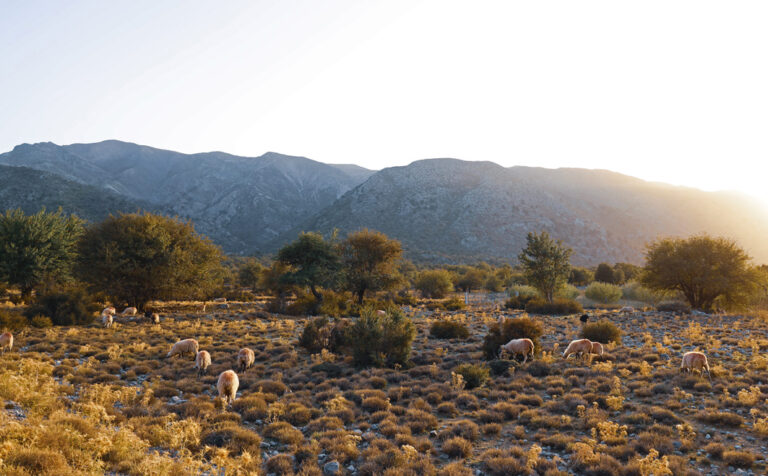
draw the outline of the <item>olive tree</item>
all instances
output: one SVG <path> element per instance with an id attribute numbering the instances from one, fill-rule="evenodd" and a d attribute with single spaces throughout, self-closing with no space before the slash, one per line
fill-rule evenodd
<path id="1" fill-rule="evenodd" d="M 534 233 L 527 233 L 527 244 L 518 257 L 528 283 L 537 289 L 546 300 L 551 303 L 557 291 L 567 282 L 571 269 L 569 261 L 572 250 L 564 246 L 560 240 L 554 241 L 546 231 L 540 234 Z"/>

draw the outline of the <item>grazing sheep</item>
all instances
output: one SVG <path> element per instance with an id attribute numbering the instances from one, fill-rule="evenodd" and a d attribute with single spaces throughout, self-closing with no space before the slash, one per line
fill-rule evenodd
<path id="1" fill-rule="evenodd" d="M 207 369 L 211 364 L 211 357 L 208 351 L 203 350 L 198 352 L 196 356 L 194 368 L 198 369 L 198 377 L 207 373 Z"/>
<path id="2" fill-rule="evenodd" d="M 193 356 L 196 356 L 199 350 L 198 342 L 194 339 L 184 339 L 174 344 L 171 349 L 165 358 L 169 358 L 175 355 L 182 355 L 188 352 L 193 354 Z"/>
<path id="3" fill-rule="evenodd" d="M 110 306 L 103 308 L 102 314 L 110 314 L 114 315 L 116 314 L 116 310 L 114 307 Z"/>
<path id="4" fill-rule="evenodd" d="M 700 352 L 692 352 L 688 352 L 683 355 L 680 371 L 692 372 L 694 370 L 698 370 L 702 376 L 705 369 L 711 381 L 710 369 L 706 355 Z"/>
<path id="5" fill-rule="evenodd" d="M 590 316 L 587 314 L 583 314 L 580 316 L 580 320 L 582 324 L 586 324 L 588 321 Z"/>
<path id="6" fill-rule="evenodd" d="M 13 344 L 13 336 L 11 332 L 7 332 L 0 334 L 0 349 L 3 354 L 6 350 L 11 351 Z"/>
<path id="7" fill-rule="evenodd" d="M 530 354 L 532 361 L 534 356 L 534 344 L 532 340 L 527 338 L 522 338 L 520 339 L 514 339 L 508 342 L 507 344 L 500 346 L 498 354 L 501 357 L 503 353 L 507 352 L 515 355 L 522 354 L 524 357 L 523 365 L 527 362 L 528 355 Z"/>
<path id="8" fill-rule="evenodd" d="M 104 328 L 109 328 L 112 326 L 113 322 L 113 315 L 109 313 L 105 313 L 101 315 L 102 321 L 102 323 Z"/>
<path id="9" fill-rule="evenodd" d="M 221 373 L 218 378 L 217 387 L 219 394 L 219 398 L 223 399 L 227 404 L 231 404 L 235 400 L 237 391 L 239 384 L 239 380 L 237 375 L 233 370 L 228 370 Z"/>
<path id="10" fill-rule="evenodd" d="M 572 340 L 562 355 L 566 360 L 570 355 L 574 355 L 578 354 L 581 358 L 585 355 L 589 355 L 592 350 L 592 342 L 587 339 Z"/>
<path id="11" fill-rule="evenodd" d="M 254 351 L 248 348 L 242 348 L 238 354 L 237 361 L 240 372 L 244 372 L 254 364 L 255 360 L 255 356 Z"/>
<path id="12" fill-rule="evenodd" d="M 634 313 L 635 311 L 635 309 L 631 306 L 625 306 L 620 309 L 620 312 L 627 313 Z"/>
<path id="13" fill-rule="evenodd" d="M 121 315 L 126 316 L 135 316 L 137 313 L 137 308 L 135 307 L 128 307 L 124 309 L 124 310 L 121 314 Z"/>
<path id="14" fill-rule="evenodd" d="M 591 346 L 590 354 L 598 355 L 598 356 L 602 357 L 604 352 L 603 345 L 599 342 L 593 342 L 592 341 Z"/>

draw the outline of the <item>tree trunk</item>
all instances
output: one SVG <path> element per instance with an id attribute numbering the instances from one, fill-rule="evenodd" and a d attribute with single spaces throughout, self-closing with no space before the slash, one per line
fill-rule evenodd
<path id="1" fill-rule="evenodd" d="M 358 301 L 358 305 L 362 306 L 364 297 L 365 289 L 363 289 L 357 291 Z"/>

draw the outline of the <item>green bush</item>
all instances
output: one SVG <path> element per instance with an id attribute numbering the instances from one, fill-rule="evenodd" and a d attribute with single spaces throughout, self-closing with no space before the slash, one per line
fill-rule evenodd
<path id="1" fill-rule="evenodd" d="M 50 328 L 53 324 L 50 318 L 45 316 L 39 315 L 33 317 L 29 319 L 29 323 L 32 327 L 41 328 Z"/>
<path id="2" fill-rule="evenodd" d="M 621 343 L 621 338 L 622 332 L 616 325 L 606 319 L 592 323 L 588 323 L 583 326 L 580 333 L 580 337 L 606 344 L 610 342 Z"/>
<path id="3" fill-rule="evenodd" d="M 455 368 L 454 372 L 462 376 L 466 385 L 466 389 L 472 389 L 483 385 L 490 377 L 490 370 L 488 366 L 483 364 L 462 364 Z"/>
<path id="4" fill-rule="evenodd" d="M 400 292 L 395 295 L 393 301 L 396 304 L 401 306 L 406 305 L 414 306 L 418 303 L 418 299 L 411 293 L 406 291 L 407 292 Z"/>
<path id="5" fill-rule="evenodd" d="M 419 274 L 414 286 L 425 298 L 431 298 L 442 299 L 449 293 L 453 291 L 453 287 L 451 273 L 443 269 L 438 269 L 434 270 L 428 270 Z"/>
<path id="6" fill-rule="evenodd" d="M 522 296 L 539 297 L 539 292 L 534 287 L 527 285 L 514 285 L 509 287 L 508 294 L 512 297 L 518 296 Z"/>
<path id="7" fill-rule="evenodd" d="M 574 314 L 584 312 L 581 304 L 574 300 L 556 299 L 550 304 L 542 299 L 535 299 L 528 302 L 525 307 L 526 312 L 533 314 L 552 315 L 561 315 Z"/>
<path id="8" fill-rule="evenodd" d="M 39 315 L 48 316 L 54 325 L 85 325 L 92 322 L 99 307 L 90 295 L 80 288 L 73 288 L 66 290 L 60 290 L 38 295 L 34 303 L 27 308 L 24 313 L 27 318 L 32 318 Z"/>
<path id="9" fill-rule="evenodd" d="M 560 288 L 556 294 L 556 297 L 566 299 L 572 300 L 577 298 L 580 294 L 579 289 L 574 286 L 570 284 L 566 284 Z"/>
<path id="10" fill-rule="evenodd" d="M 469 330 L 465 324 L 457 321 L 446 319 L 436 321 L 431 325 L 430 330 L 431 337 L 432 336 L 439 339 L 455 339 L 453 338 L 466 339 L 469 337 Z"/>
<path id="11" fill-rule="evenodd" d="M 609 304 L 617 302 L 622 298 L 622 289 L 616 285 L 597 281 L 592 283 L 586 288 L 585 295 L 588 298 L 594 301 L 605 304 Z"/>
<path id="12" fill-rule="evenodd" d="M 318 307 L 318 311 L 321 315 L 325 315 L 333 317 L 340 317 L 348 314 L 352 304 L 352 299 L 350 295 L 343 293 L 339 293 L 328 290 L 322 293 L 322 301 Z"/>
<path id="13" fill-rule="evenodd" d="M 361 316 L 349 328 L 347 332 L 347 340 L 351 348 L 354 362 L 359 366 L 391 366 L 396 364 L 403 365 L 407 364 L 411 350 L 411 344 L 416 334 L 416 328 L 412 321 L 408 318 L 397 307 L 389 307 L 384 316 L 379 315 L 375 308 L 369 307 L 361 310 Z"/>
<path id="14" fill-rule="evenodd" d="M 328 317 L 318 317 L 308 322 L 305 326 L 299 340 L 299 345 L 311 353 L 317 353 L 324 349 L 337 353 L 341 352 L 347 347 L 346 332 L 350 325 L 348 320 L 344 319 L 338 319 L 331 323 Z"/>
<path id="15" fill-rule="evenodd" d="M 455 311 L 465 309 L 466 305 L 463 299 L 459 297 L 455 296 L 448 299 L 443 302 L 443 306 L 445 310 L 450 311 Z"/>
<path id="16" fill-rule="evenodd" d="M 292 302 L 286 309 L 287 314 L 296 316 L 309 315 L 317 315 L 319 304 L 317 299 L 310 293 L 299 293 L 295 301 Z"/>
<path id="17" fill-rule="evenodd" d="M 533 295 L 517 295 L 509 298 L 505 303 L 505 308 L 515 310 L 524 310 L 529 301 L 539 298 Z"/>
<path id="18" fill-rule="evenodd" d="M 657 303 L 663 300 L 669 293 L 651 290 L 643 286 L 638 282 L 633 281 L 622 286 L 622 297 L 627 300 L 638 301 L 646 303 Z"/>
<path id="19" fill-rule="evenodd" d="M 513 366 L 512 362 L 508 360 L 494 360 L 489 362 L 489 365 L 491 373 L 496 376 L 504 375 L 508 372 L 509 368 Z"/>
<path id="20" fill-rule="evenodd" d="M 499 347 L 513 339 L 526 338 L 531 339 L 534 344 L 534 350 L 537 355 L 541 352 L 541 347 L 539 339 L 543 334 L 543 327 L 540 322 L 529 317 L 518 317 L 520 318 L 506 319 L 502 325 L 495 323 L 491 324 L 483 342 L 482 349 L 484 356 L 487 360 L 493 360 L 497 358 Z"/>
<path id="21" fill-rule="evenodd" d="M 10 331 L 17 331 L 22 329 L 27 326 L 28 320 L 22 315 L 14 312 L 10 312 L 0 311 L 0 332 L 7 330 Z"/>

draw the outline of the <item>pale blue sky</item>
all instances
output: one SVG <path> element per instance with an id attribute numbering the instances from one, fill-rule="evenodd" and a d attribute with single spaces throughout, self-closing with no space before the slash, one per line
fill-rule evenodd
<path id="1" fill-rule="evenodd" d="M 470 160 L 490 160 L 503 164 L 605 168 L 648 179 L 709 189 L 736 189 L 768 199 L 765 177 L 768 149 L 768 6 L 767 2 L 653 1 L 640 2 L 606 1 L 359 1 L 64 1 L 0 1 L 0 152 L 23 142 L 90 142 L 113 138 L 186 152 L 220 150 L 252 157 L 271 150 L 333 163 L 354 163 L 375 169 L 431 157 L 455 157 Z"/>

